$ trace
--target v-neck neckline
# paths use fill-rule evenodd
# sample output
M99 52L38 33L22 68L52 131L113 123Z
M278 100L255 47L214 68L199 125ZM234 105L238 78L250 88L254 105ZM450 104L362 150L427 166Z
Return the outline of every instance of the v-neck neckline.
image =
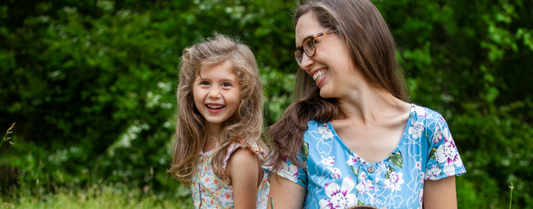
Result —
M390 156L391 155L395 153L399 150L400 150L400 144L402 144L406 139L405 133L407 133L410 126L408 125L410 124L409 120L416 114L412 114L414 110L416 113L415 104L411 104L411 106L409 112L409 117L407 118L407 122L401 137L394 149L391 153L385 157L385 159L380 160L374 163L372 163L366 160L359 156L354 152L347 146L336 132L331 123L332 122L327 123L328 128L331 130L335 138L340 144L348 154L360 160L362 164L377 165L387 162Z

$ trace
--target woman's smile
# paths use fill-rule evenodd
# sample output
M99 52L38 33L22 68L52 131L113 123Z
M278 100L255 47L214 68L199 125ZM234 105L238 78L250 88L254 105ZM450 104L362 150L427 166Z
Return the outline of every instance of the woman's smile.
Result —
M318 86L319 81L321 81L325 76L328 71L328 68L323 68L313 73L312 76L313 78L317 84Z

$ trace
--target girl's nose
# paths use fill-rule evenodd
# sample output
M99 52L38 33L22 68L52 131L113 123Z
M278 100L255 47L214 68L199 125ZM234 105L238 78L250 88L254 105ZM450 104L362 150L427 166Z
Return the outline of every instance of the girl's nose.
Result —
M219 98L220 96L220 92L217 86L212 86L209 90L209 94L207 95L211 98Z

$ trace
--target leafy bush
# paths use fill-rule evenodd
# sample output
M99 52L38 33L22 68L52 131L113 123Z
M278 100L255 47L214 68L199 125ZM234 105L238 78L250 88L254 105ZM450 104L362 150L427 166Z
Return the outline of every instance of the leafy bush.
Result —
M7 127L17 121L12 140L16 145L4 144L0 149L0 193L5 196L16 190L29 189L31 195L39 195L41 190L61 193L61 188L81 187L109 182L120 182L132 188L146 188L174 194L182 187L167 173L176 113L176 92L179 57L183 48L203 40L215 31L240 38L253 49L259 64L265 99L265 116L267 125L276 121L289 103L297 65L293 62L294 35L291 11L296 5L295 1L236 0L232 1L179 1L161 0L155 1L67 0L49 1L4 1L0 4L0 127ZM533 113L530 80L533 74L528 68L533 65L533 27L530 12L533 3L529 1L482 0L468 3L462 1L399 0L395 1L373 1L389 24L399 46L398 54L401 59L413 102L441 112L447 120L467 169L468 174L457 178L459 208L502 208L509 200L508 184L514 183L513 206L517 208L532 208L531 193L532 157Z

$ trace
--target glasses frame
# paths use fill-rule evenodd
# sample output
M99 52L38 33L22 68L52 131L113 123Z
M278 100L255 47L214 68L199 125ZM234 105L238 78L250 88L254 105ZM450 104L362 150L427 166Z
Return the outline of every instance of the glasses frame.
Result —
M293 54L293 56L299 66L301 66L301 62L303 58L303 54L304 54L310 58L312 58L316 53L315 39L319 37L320 37L339 32L337 29L333 29L335 30L330 30L306 37L302 42L302 46L296 48ZM303 48L304 43L309 39L312 47L312 52L308 52L304 46Z

